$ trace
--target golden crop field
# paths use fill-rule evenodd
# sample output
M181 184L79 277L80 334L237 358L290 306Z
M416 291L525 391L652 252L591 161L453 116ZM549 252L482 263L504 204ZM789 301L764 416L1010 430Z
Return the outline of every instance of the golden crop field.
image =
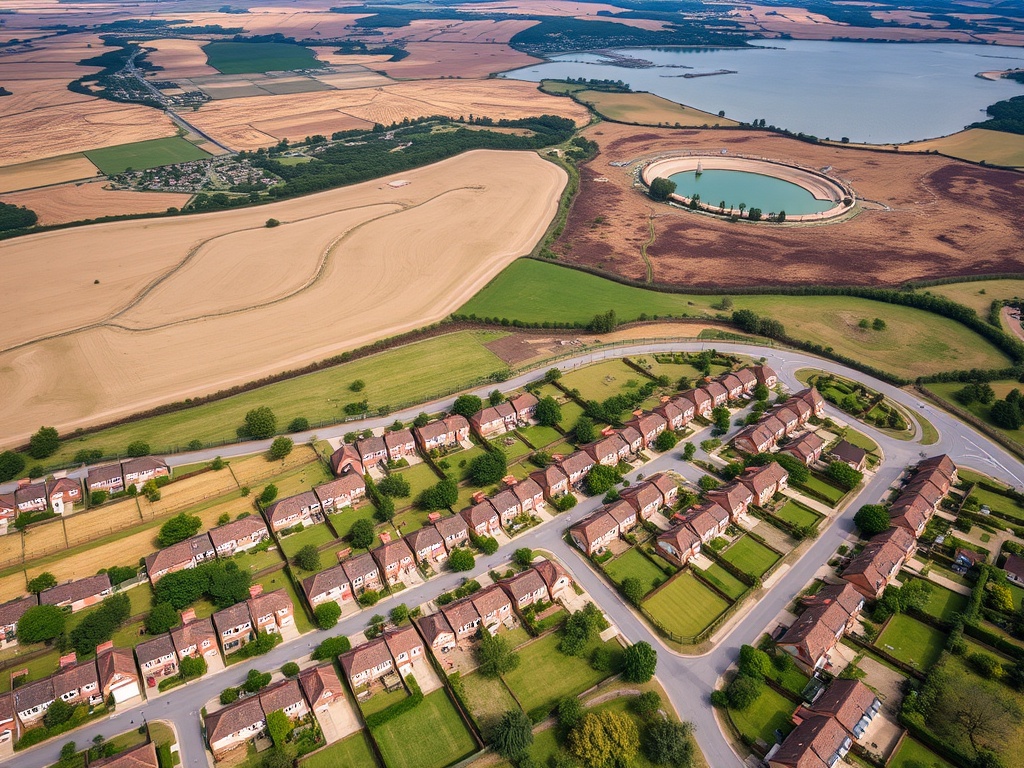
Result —
M1015 134L978 128L972 128L944 137L902 145L901 151L916 151L924 152L934 150L946 155L971 161L1013 167L1024 167L1024 136Z
M139 508L135 499L127 499L107 504L100 508L67 517L64 522L68 545L72 547L129 529L142 523Z

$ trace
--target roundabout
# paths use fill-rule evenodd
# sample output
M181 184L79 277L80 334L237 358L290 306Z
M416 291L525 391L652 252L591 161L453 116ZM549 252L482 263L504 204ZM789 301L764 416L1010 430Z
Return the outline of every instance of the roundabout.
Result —
M735 219L799 222L822 221L836 218L849 211L856 199L853 189L823 172L775 160L722 154L697 153L656 159L641 170L642 181L649 187L655 179L663 178L675 183L676 189L668 198L692 209Z

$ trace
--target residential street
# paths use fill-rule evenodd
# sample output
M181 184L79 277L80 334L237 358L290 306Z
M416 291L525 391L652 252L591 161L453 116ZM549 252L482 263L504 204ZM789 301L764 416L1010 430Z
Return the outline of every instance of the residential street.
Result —
M601 498L587 499L571 511L517 537L494 556L478 557L475 576L510 557L513 548L525 546L555 553L631 643L644 639L659 649L658 675L681 717L694 723L696 736L710 767L725 768L745 765L718 728L708 697L718 678L735 659L739 645L755 640L851 532L853 513L863 504L878 501L907 465L926 455L948 453L958 465L971 467L1017 487L1024 486L1024 465L995 443L949 415L907 393L839 365L796 352L721 342L636 344L589 353L558 364L565 371L605 358L673 351L696 351L711 347L726 352L765 358L792 391L802 387L793 374L800 368L812 367L859 380L928 419L941 435L938 442L931 446L895 439L866 426L855 425L878 443L885 456L876 473L801 557L780 575L755 606L748 606L711 652L699 657L678 655L668 650L575 549L561 539L566 528L601 505ZM303 658L325 637L360 632L372 613L384 613L398 601L414 606L458 585L466 574L444 573L424 584L404 591L369 610L347 618L330 632L315 632L278 647L268 655L182 686L156 699L19 754L9 763L16 768L42 768L57 761L61 744L73 738L80 746L98 734L109 737L140 724L143 718L173 721L179 736L183 766L205 768L208 764L202 738L199 709L226 687L240 685L250 668L276 672L287 661ZM398 419L407 421L420 411L440 411L452 403L451 398L387 416L316 431L321 438L340 436L355 428L383 427ZM270 441L241 444L167 457L172 466L206 460L218 455L226 458L265 450ZM678 449L653 460L638 471L648 476L659 470L673 470L694 481L704 472L680 459ZM498 385L505 391L515 389L543 374L537 371ZM494 386L476 392L483 395Z

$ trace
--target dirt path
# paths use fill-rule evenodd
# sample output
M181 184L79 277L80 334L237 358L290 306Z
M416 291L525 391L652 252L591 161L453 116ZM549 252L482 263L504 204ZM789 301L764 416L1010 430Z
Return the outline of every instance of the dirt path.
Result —
M1005 305L1001 311L1001 319L1010 331L1020 339L1024 341L1024 328L1022 328L1019 311Z

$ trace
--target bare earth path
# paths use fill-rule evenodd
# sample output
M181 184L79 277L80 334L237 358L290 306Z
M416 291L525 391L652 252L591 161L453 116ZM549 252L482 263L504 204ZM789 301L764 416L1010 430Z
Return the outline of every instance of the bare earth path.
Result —
M475 151L408 173L267 206L191 217L117 223L45 233L0 244L4 294L13 298L8 310L20 320L0 329L0 416L8 438L22 438L45 423L68 429L256 379L439 320L456 309L515 258L530 250L553 216L567 176L559 167L529 152ZM267 218L280 219L281 227L265 228ZM387 185L398 178L411 183L397 187Z

